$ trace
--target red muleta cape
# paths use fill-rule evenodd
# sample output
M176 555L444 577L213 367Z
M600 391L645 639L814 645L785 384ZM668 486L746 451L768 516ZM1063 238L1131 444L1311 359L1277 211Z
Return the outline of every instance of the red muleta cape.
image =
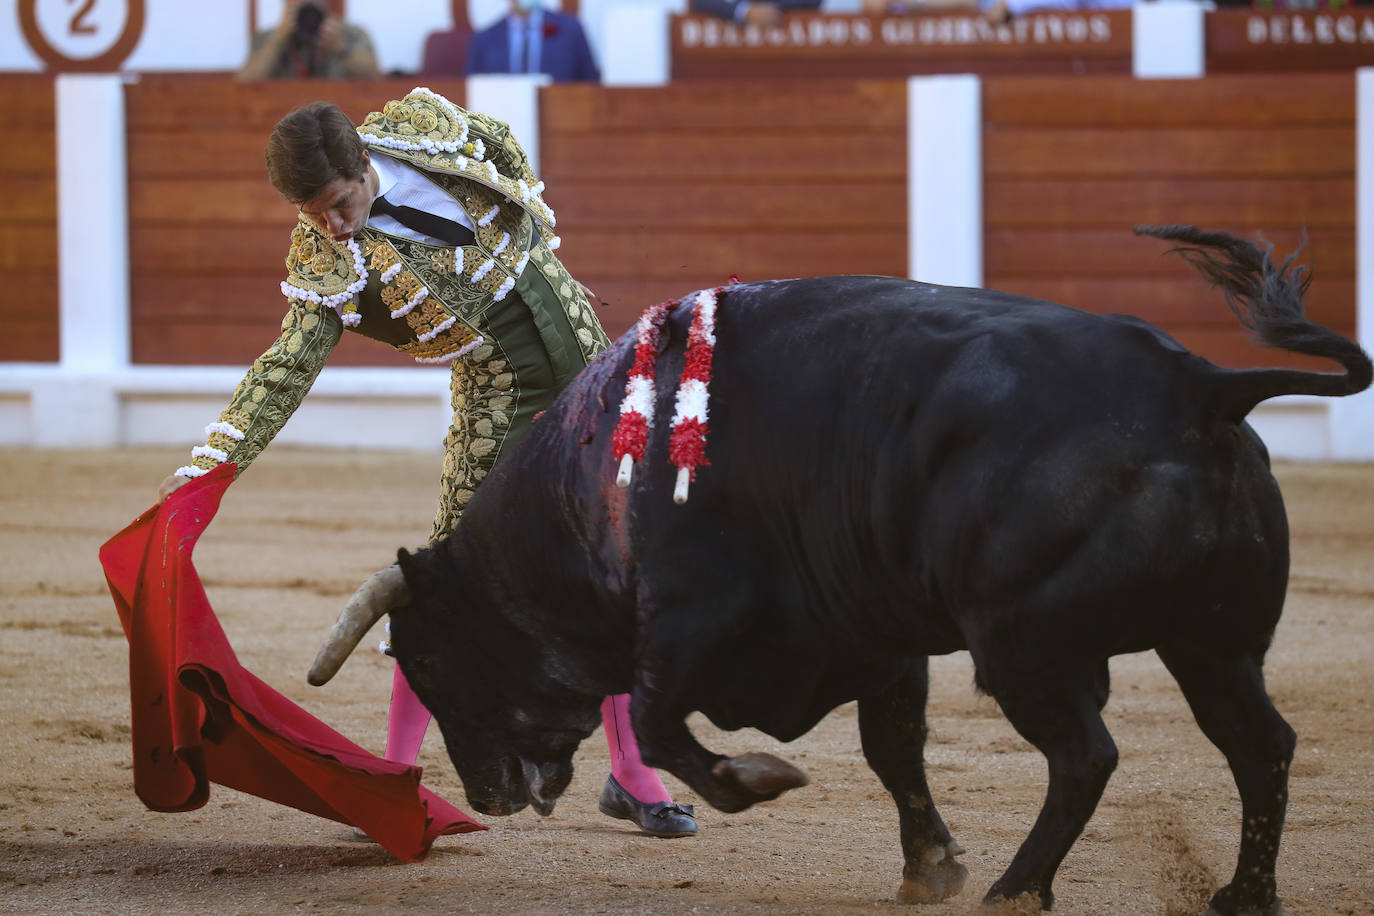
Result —
M129 645L135 792L148 808L160 811L188 811L205 805L212 782L360 828L401 860L422 860L437 836L487 829L419 784L422 769L380 759L341 735L241 667L220 627L192 563L192 548L215 514L236 467L225 464L187 484L108 541L99 554Z

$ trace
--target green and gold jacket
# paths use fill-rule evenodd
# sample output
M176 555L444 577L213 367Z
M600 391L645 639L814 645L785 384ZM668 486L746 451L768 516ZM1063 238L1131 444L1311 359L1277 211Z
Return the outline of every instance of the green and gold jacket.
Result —
M425 363L442 363L465 357L483 344L486 313L505 299L525 269L539 269L557 296L588 360L604 343L604 335L575 283L552 251L558 247L554 213L542 200L543 185L533 173L525 153L502 121L460 108L427 89L420 88L368 115L357 131L369 150L418 167L462 206L475 226L475 245L443 248L365 228L344 244L333 241L302 216L292 233L282 290L289 305L278 340L255 361L217 421L206 427L207 442L192 449L193 462L175 473L195 477L223 462L235 462L240 473L281 429L300 404L345 328L381 340Z

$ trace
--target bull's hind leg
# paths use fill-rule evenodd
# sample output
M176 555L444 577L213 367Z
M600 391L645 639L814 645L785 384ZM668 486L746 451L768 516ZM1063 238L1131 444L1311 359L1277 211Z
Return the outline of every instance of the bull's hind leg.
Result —
M927 734L925 713L928 693L928 659L922 656L903 679L879 696L862 699L858 705L860 731L864 755L895 801L899 812L900 834L904 858L903 881L897 896L900 901L910 903L936 903L960 893L967 877L967 869L953 858L962 851L941 818L930 795L924 768L923 752Z
M1036 895L1044 909L1053 907L1053 880L1059 866L1093 814L1117 761L1117 749L1099 714L1107 698L1107 669L1104 662L1094 673L1052 668L1038 671L999 685L993 693L1014 729L1046 756L1049 774L1047 796L1035 824L1002 877L990 888L985 901L1013 900L1027 894Z
M1224 755L1232 771L1242 801L1243 821L1237 866L1232 881L1213 897L1210 911L1219 914L1262 914L1274 916L1285 912L1276 890L1275 865L1286 812L1289 770L1297 735L1278 713L1266 693L1260 661L1254 658L1227 659L1207 654L1191 646L1169 646L1157 652L1179 684L1201 729Z

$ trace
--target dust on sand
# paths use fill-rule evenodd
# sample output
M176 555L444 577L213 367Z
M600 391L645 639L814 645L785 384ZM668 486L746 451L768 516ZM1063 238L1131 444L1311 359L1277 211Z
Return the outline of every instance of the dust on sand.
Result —
M892 911L901 868L895 809L860 755L854 705L841 707L805 738L786 746L755 732L721 733L699 718L692 725L707 745L722 751L771 750L807 769L812 784L764 806L729 815L702 808L698 838L666 841L647 838L595 811L608 760L600 733L583 744L573 784L553 817L486 818L490 832L441 838L423 864L402 865L343 826L215 786L204 809L176 815L147 812L132 793L126 644L96 560L97 546L146 508L175 457L159 450L92 454L0 451L0 711L0 911L142 912L325 910L451 912ZM325 689L308 688L303 674L342 601L364 577L428 535L439 455L301 452L274 447L233 487L197 550L197 568L238 656L250 670L359 743L381 752L392 663L364 648ZM1267 664L1268 689L1299 737L1279 873L1280 890L1291 914L1374 913L1374 489L1374 465L1287 465L1277 467L1293 528L1293 573L1288 605ZM1197 913L1233 869L1240 826L1239 800L1221 755L1201 736L1175 685L1152 653L1114 659L1107 720L1122 759L1095 816L1059 871L1056 914ZM1012 731L991 701L974 694L968 657L962 653L933 664L928 759L932 790L972 872L962 895L920 913L967 913L1005 867L1035 818L1045 787L1044 759ZM421 753L425 784L462 807L462 791L434 727ZM697 801L669 776L678 800Z

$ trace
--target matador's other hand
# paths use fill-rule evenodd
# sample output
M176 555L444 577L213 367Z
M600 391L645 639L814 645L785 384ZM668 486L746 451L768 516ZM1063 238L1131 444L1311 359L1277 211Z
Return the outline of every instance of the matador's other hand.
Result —
M157 500L158 504L162 504L171 494L181 487L190 482L191 478L175 475L165 478L160 485L157 492Z

